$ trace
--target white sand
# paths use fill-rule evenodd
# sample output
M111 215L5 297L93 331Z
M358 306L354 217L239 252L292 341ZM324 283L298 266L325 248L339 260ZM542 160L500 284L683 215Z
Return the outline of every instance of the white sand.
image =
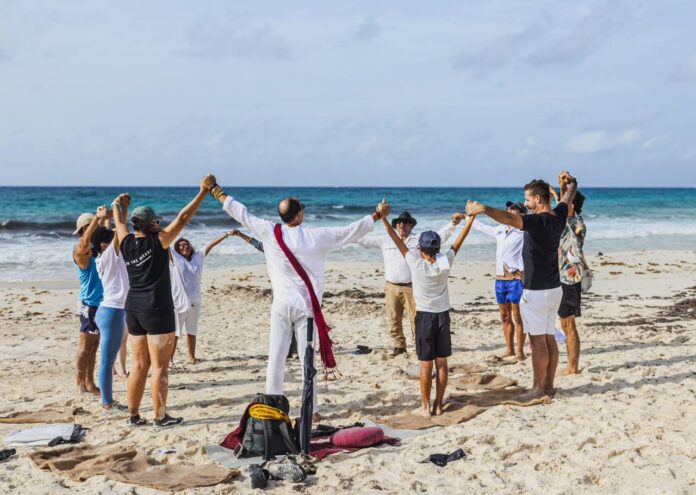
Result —
M696 311L657 318L677 301L696 297L695 252L644 252L589 259L596 269L596 286L585 301L579 327L582 342L581 375L557 379L559 392L551 405L527 408L497 407L461 425L404 441L401 447L329 459L319 465L318 475L301 487L274 482L272 492L443 493L696 493ZM149 453L160 447L175 447L182 453L168 456L167 461L207 463L203 445L216 442L235 427L244 407L264 386L270 297L262 292L270 286L263 266L206 274L204 310L199 332L199 365L185 365L185 346L180 342L176 368L170 373L170 412L186 417L184 426L160 432L126 427L124 418L102 419L98 400L84 399L79 403L94 414L81 421L90 428L86 442L97 445L113 443L139 446ZM76 283L70 282L2 286L0 316L0 411L37 410L46 404L70 401L73 397L75 349L79 326L75 315ZM415 362L414 353L391 360L384 305L380 297L357 298L348 296L326 297L325 310L334 329L332 336L338 344L337 358L345 379L319 387L320 407L331 423L349 423L374 414L397 412L418 405L418 384L400 373L408 362ZM492 288L493 263L466 263L466 246L452 272L450 291L454 308L461 311L453 315L453 363L480 361L503 346ZM0 493L153 493L157 491L93 478L82 484L33 468L25 456L30 449L20 449L20 457L0 465ZM356 289L369 294L382 292L383 278L380 264L330 264L327 292ZM469 457L442 468L418 462L432 453L447 453L462 447ZM289 365L287 392L293 408L299 407L300 381L298 360ZM525 385L531 382L531 362L502 367L500 371ZM230 484L199 490L193 493L236 493L249 491L247 477ZM125 403L125 380L115 379L115 398ZM360 343L376 349L365 357L349 354ZM149 390L144 398L142 414L152 420ZM22 426L0 425L0 437ZM561 369L565 364L565 346L561 346Z

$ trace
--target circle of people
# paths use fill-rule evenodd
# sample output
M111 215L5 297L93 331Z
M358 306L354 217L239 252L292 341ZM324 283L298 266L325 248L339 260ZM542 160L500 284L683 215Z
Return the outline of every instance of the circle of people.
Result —
M229 237L239 237L264 253L273 293L265 393L279 395L283 393L286 358L294 339L301 363L305 360L307 320L313 317L325 372L336 366L320 306L325 283L325 262L328 251L353 243L383 251L386 310L395 357L408 351L402 321L406 312L420 367L421 404L413 412L426 416L442 414L448 375L447 359L451 354L448 276L455 257L472 228L496 240L495 297L498 305L505 344L501 359L525 360L525 334L529 335L532 354L533 383L527 394L529 399L555 394L554 381L559 357L556 322L559 317L568 352L568 362L563 374L578 374L580 343L574 319L580 315L581 295L593 277L582 250L586 229L581 216L584 198L570 172L563 171L558 175L559 191L543 180L533 180L524 186L524 202L508 201L504 210L468 200L465 213L455 213L440 231L412 232L418 221L406 211L389 221L391 207L384 198L371 213L346 226L313 228L303 224L305 205L295 197L286 197L278 204L279 223L253 216L244 204L225 192L212 174L202 178L197 194L166 227L151 206L139 206L130 212L131 195L122 193L110 204L79 216L74 234L80 237L72 253L80 284L79 306L80 340L76 363L77 393L100 395L104 414L128 414L127 425L139 428L149 423L139 412L149 372L155 429L176 426L184 420L167 414L168 372L179 338L186 332L189 363L196 363L196 338L201 308L201 283L204 260L214 247ZM200 252L180 235L208 194L222 203L222 209L253 235L232 230L212 241ZM127 405L113 399L113 373L125 374L126 340L130 340L133 362L127 380ZM446 252L441 247L464 219L465 225ZM388 236L366 237L380 220ZM97 347L101 353L97 384L93 381ZM319 418L315 376L313 397L315 418ZM479 221L478 216L489 216L498 226ZM433 375L436 383L435 400L430 402ZM120 355L120 368L113 366Z

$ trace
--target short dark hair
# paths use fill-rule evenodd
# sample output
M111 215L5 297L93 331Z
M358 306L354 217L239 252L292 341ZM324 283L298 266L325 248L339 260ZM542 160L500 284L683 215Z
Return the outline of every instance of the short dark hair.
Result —
M584 202L586 198L580 191L576 191L575 195L573 199L573 207L576 214L581 214L583 208Z
M440 249L439 247L435 248L424 248L420 247L419 250L429 256L435 256L440 253Z
M292 222L299 213L304 209L304 205L296 198L292 197L288 197L280 202L278 208L278 212L282 221L286 224ZM285 211L281 211L281 206L284 202L288 205Z
M103 243L110 243L113 239L114 235L114 231L110 229L103 227L98 227L93 233L90 240L92 256L96 257L102 252L101 245Z
M142 232L146 234L150 234L157 233L160 231L159 227L152 227L152 225L137 217L132 217L131 220L134 230Z
M179 247L180 242L184 242L188 243L191 248L191 254L192 256L195 251L191 243L188 239L181 237L180 238L176 240L174 244L174 248L177 253L181 254L180 248Z
M149 230L149 225L141 219L136 217L132 217L131 220L133 227L135 231L146 232L150 231Z
M551 199L550 186L547 182L541 179L535 179L530 182L524 186L524 190L530 192L530 194L540 196L545 203L550 203Z

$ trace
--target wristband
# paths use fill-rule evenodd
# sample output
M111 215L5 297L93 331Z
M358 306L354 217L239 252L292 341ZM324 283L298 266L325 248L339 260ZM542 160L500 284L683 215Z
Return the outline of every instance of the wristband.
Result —
M216 182L210 190L210 194L214 199L218 199L223 195L226 193L224 191Z
M378 211L373 212L376 214L377 218L377 220L380 220L381 218L382 217L380 212Z

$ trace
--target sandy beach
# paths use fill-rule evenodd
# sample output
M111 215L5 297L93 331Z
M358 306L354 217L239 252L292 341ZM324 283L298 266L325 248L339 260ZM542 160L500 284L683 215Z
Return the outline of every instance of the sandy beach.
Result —
M695 251L646 251L588 257L596 276L594 289L585 297L579 329L582 342L581 375L557 378L558 393L551 404L526 408L498 406L465 423L408 439L398 446L333 456L319 464L318 474L301 485L272 481L270 493L436 493L440 492L517 493L692 493L696 492L696 286L690 267L696 263ZM88 411L78 421L90 428L85 441L91 445L114 444L139 447L151 455L157 448L176 448L178 453L158 459L162 462L210 463L203 446L217 442L235 427L247 403L264 388L271 287L263 265L204 274L204 310L198 335L200 364L187 365L182 341L170 377L169 409L186 420L181 427L163 431L126 428L125 417L103 418L98 399L74 397L74 359L78 334L76 281L0 285L0 412L39 410L46 405L73 402ZM342 381L319 385L319 405L327 423L344 424L415 408L419 398L417 382L404 374L404 369L416 360L411 344L410 354L392 359L383 301L383 271L380 263L331 263L328 270L324 307L333 331ZM465 245L450 276L454 354L449 363L480 362L503 347L493 292L493 262L467 262ZM83 493L150 494L158 491L95 477L81 484L35 468L25 455L35 448L25 447L10 461L0 465L0 493ZM298 360L292 360L286 375L286 390L294 414L298 410L301 383ZM490 368L527 386L531 381L531 363L527 362ZM443 468L418 462L433 453L449 453L461 447L468 456ZM250 490L245 468L241 478L228 484L195 490L190 493L244 493ZM125 402L125 380L115 378L115 399ZM352 355L358 343L375 349L369 355ZM152 412L148 389L142 413L151 421ZM2 424L0 438L24 426ZM565 348L562 344L560 368L565 364Z

